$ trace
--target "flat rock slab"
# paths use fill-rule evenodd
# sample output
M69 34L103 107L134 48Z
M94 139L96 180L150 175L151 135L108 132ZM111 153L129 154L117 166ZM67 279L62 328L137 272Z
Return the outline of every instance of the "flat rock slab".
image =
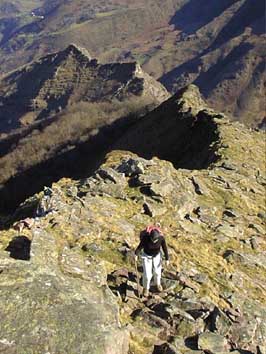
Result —
M198 348L213 354L220 352L227 352L228 348L228 344L226 339L222 336L218 334L210 332L207 332L200 334L198 340Z
M36 231L33 238L30 261L14 260L8 257L8 252L2 252L0 259L1 272L0 277L0 316L1 320L0 333L0 352L7 354L34 354L38 353L61 354L71 354L75 353L86 354L125 354L128 350L128 333L120 328L118 318L118 308L114 297L108 287L97 282L86 281L85 268L82 268L82 274L71 270L70 265L67 270L58 263L58 255L54 238L43 231ZM64 256L65 262L68 257L67 251Z

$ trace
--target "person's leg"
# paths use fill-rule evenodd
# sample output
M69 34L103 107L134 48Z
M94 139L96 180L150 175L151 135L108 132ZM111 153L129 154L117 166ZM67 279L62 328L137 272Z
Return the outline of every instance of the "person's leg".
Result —
M152 277L152 258L147 256L148 255L144 255L142 256L143 266L143 284L144 291L145 293L145 289L147 293L149 291L151 279Z
M153 265L154 279L155 285L156 285L158 290L161 291L162 289L161 285L161 281L162 263L161 256L160 252L157 256L153 257Z

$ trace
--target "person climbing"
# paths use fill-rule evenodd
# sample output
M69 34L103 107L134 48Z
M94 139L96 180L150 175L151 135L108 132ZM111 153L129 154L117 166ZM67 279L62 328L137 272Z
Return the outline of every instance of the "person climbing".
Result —
M142 254L143 270L143 295L148 298L151 280L154 274L154 281L159 292L163 290L161 283L162 260L161 255L161 247L164 253L167 267L169 264L169 258L167 246L165 239L161 232L160 228L151 226L150 226L140 233L140 242L138 246L135 251L135 257L136 262L141 251L143 250Z

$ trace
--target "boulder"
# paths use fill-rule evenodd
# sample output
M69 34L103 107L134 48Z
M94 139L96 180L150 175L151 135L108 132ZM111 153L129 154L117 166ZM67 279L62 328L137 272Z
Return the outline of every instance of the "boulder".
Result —
M129 177L135 176L140 174L144 174L145 170L145 169L147 166L152 164L152 163L144 159L138 158L140 159L127 158L125 159L123 159L121 164L117 167L117 171L124 174Z
M167 212L167 208L159 205L157 204L159 203L149 202L148 201L143 204L143 210L145 214L151 217L161 216Z
M229 348L228 345L227 340L222 336L218 334L210 332L205 332L201 334L200 334L198 338L198 348L209 353L215 354L221 352L227 352Z
M99 169L98 168L96 175L96 176L100 176L104 181L108 182L108 181L116 184L118 183L122 184L126 184L126 180L124 176L119 173L115 170L109 167L103 167Z

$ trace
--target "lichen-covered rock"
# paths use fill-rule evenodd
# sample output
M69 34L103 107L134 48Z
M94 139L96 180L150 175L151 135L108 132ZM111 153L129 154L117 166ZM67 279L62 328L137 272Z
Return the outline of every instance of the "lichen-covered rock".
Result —
M206 332L199 335L198 342L198 348L213 354L221 352L227 352L228 348L228 344L225 338L222 336L218 334L210 332Z
M1 352L8 354L37 353L82 353L123 354L127 352L128 341L127 332L121 329L118 318L118 308L114 297L106 285L98 281L97 275L93 275L85 266L81 257L76 255L75 260L69 251L63 252L61 262L59 261L56 241L53 236L39 229L35 229L31 249L31 256L29 261L10 260L2 251L0 262L1 276L0 295L0 306L1 322L6 325L0 327L0 344ZM94 264L94 274L98 267L99 274L102 278L103 266Z

